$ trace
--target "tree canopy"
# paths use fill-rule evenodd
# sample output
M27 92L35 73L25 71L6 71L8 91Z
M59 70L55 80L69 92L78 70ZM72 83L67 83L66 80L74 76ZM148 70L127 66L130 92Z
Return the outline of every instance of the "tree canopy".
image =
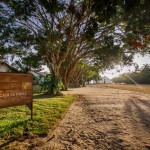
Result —
M149 8L150 4L149 0L106 0L108 1L100 0L81 0L77 1L71 0L51 0L53 1L45 0L7 0L0 3L0 16L1 22L0 26L1 30L0 37L1 40L0 45L0 55L6 56L6 54L21 55L25 56L28 53L37 53L40 59L43 60L50 70L52 77L59 81L61 77L67 89L67 86L73 75L73 70L76 66L77 62L83 58L87 59L101 68L106 68L112 66L120 61L131 62L133 54L139 52L143 53L147 51L149 47L149 38L150 34L149 17L150 12Z

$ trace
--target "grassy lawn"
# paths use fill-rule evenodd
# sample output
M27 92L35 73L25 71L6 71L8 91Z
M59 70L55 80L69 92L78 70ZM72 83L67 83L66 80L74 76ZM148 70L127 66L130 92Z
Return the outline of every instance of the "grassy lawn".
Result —
M97 84L97 86L101 86L113 88L118 89L126 90L138 92L146 94L150 94L150 85L138 85L132 84L134 85L122 84Z
M15 138L21 137L27 130L30 136L38 135L39 136L46 136L49 130L53 129L59 119L61 119L71 104L76 98L75 96L70 95L59 97L54 97L50 98L46 95L40 92L38 87L37 86L34 90L33 88L34 93L33 98L34 98L33 107L33 120L30 120L30 111L27 106L23 105L24 106L19 106L6 108L0 109L0 145L1 145L6 142Z

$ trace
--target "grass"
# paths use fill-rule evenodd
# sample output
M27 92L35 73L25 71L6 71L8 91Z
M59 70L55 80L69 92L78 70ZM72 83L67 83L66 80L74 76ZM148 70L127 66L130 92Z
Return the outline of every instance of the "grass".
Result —
M33 87L33 91L34 95L36 93L41 93L41 87L38 85L34 85Z
M49 98L48 96L43 94L38 91L38 87L35 88L37 89L33 89L34 93L33 98L34 96L33 109L33 120L30 120L30 110L25 106L19 106L6 108L0 109L0 145L1 145L6 142L15 138L21 137L21 136L25 134L28 130L29 136L34 136L36 135L41 136L45 136L47 135L49 130L53 129L55 124L57 124L58 120L60 120L68 109L71 104L75 99L75 96L70 95L59 97L53 97Z
M127 84L97 84L97 86L101 86L113 88L118 89L126 90L138 92L146 94L150 94L150 85L141 85L129 84L131 85Z

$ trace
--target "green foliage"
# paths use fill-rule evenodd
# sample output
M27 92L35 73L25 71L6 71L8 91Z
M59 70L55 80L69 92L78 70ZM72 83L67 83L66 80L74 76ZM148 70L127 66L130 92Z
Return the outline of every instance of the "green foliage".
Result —
M62 88L63 88L63 84L61 78L51 77L50 75L46 75L46 77L44 77L44 82L42 82L40 86L41 86L41 91L44 91L42 90L47 91L51 94L55 94L54 95L59 93Z
M33 0L28 1L24 0L26 1L18 0L17 1L15 0L11 1L7 1L6 3L7 3L9 7L7 8L13 9L15 14L18 18L18 19L22 19L27 20L28 16L31 16L32 12L36 11L35 10L35 7L33 1Z
M28 52L31 45L32 42L33 44L34 38L32 32L24 27L19 25L19 24L14 23L14 18L13 13L8 13L7 15L7 11L10 11L9 5L6 1L6 3L4 6L1 2L0 5L0 31L1 29L0 37L0 57L1 55L4 59L6 55L12 55L12 57L16 56L20 56L24 55ZM23 9L21 9L19 7L18 11Z
M50 93L53 93L54 95L58 93L59 93L63 86L63 85L62 81L60 77L58 78L54 77L56 78L51 78L49 89Z
M116 83L123 83L132 84L136 83L141 84L150 84L150 77L149 79L150 75L150 67L149 65L145 65L142 69L141 67L141 70L137 72L136 70L136 72L128 73L120 75L120 77L115 78L112 80Z
M83 61L79 61L76 65L76 67L74 71L75 72L73 76L74 81L77 82L77 80L81 82L90 82L88 81L93 80L98 81L100 78L99 72L100 70L98 66L88 64L88 63Z
M97 17L99 22L101 23L107 21L105 22L109 22L111 18L113 18L116 14L117 13L119 12L117 8L117 6L120 6L121 5L121 1L115 0L109 0L105 1L101 0L96 0L91 2L91 7L92 11L96 13Z
M94 53L94 60L98 66L102 69L102 68L105 69L109 67L113 67L114 65L120 63L118 62L125 60L123 61L127 62L127 60L125 61L126 60L122 57L126 57L127 56L123 53L123 49L117 44L115 44L115 41L113 36L107 36L107 35L103 37L104 39L104 43L100 44L102 45L102 49L101 47L97 49Z
M40 66L42 62L43 61L39 60L39 55L31 53L32 54L28 54L28 56L22 57L18 60L16 60L13 64L12 62L12 66L16 68L18 72L26 73L31 70L36 69L38 69Z
M100 78L99 71L100 71L99 67L95 66L91 66L89 65L87 70L85 72L83 76L84 80L87 82L91 81L92 80L98 81L101 77Z
M44 0L39 0L42 5L46 8L47 12L53 14L57 12L62 11L64 9L64 5L61 1L57 0L50 1Z
M38 80L40 81L39 84L41 86L41 90L39 91L47 91L48 90L50 86L51 76L49 75L45 75L47 76L41 78L43 78L43 82L42 79L41 80L40 76Z

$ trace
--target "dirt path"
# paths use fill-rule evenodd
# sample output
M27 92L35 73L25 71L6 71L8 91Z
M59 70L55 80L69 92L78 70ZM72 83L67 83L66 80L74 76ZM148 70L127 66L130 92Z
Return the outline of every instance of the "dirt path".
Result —
M150 95L147 95L134 92L120 90L107 88L86 87L86 88L73 89L63 93L68 94L77 94L82 95L79 100L74 103L70 108L67 114L58 126L49 137L45 144L40 147L33 148L36 150L150 150Z

